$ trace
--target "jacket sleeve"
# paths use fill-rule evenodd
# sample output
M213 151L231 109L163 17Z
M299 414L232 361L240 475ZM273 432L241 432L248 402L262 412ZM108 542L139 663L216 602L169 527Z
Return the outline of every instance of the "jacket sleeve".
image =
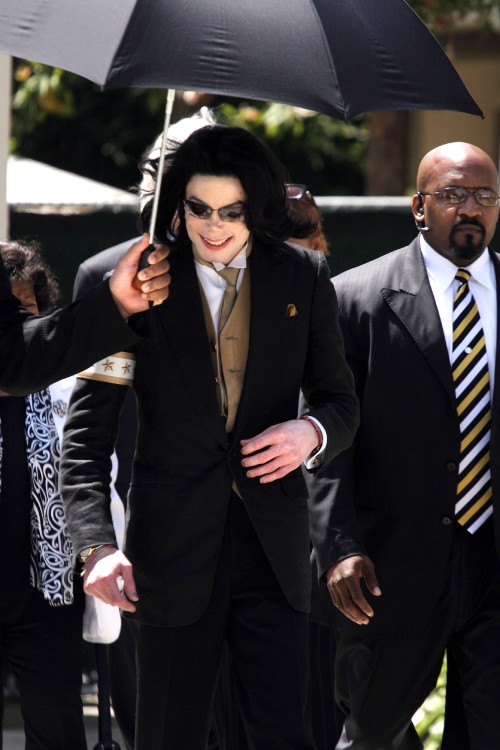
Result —
M78 377L70 402L64 430L60 469L60 483L67 521L75 556L86 547L107 543L116 544L110 509L110 492L111 458L115 445L120 413L127 391L127 386Z
M327 464L323 470L314 475L305 472L308 485L311 537L314 548L320 579L324 576L329 567L345 558L366 552L357 527L354 499L354 458L356 450L356 439L352 444L340 452ZM340 288L339 293L339 322L345 349L346 360L353 377L358 400L362 404L362 396L366 373L367 354L364 350L360 321L353 321Z
M321 473L333 458L351 445L359 422L359 405L354 389L353 377L346 361L342 334L340 329L337 297L333 286L330 281L328 265L324 256L320 256L315 287L313 295L309 341L302 386L302 392L308 407L309 413L321 423L327 433L327 447L318 473Z
M108 283L104 282L87 294L85 298L44 317L33 316L25 312L11 293L9 279L0 261L0 388L14 395L21 395L38 390L54 382L81 370L105 356L131 347L139 338L121 317L110 293Z

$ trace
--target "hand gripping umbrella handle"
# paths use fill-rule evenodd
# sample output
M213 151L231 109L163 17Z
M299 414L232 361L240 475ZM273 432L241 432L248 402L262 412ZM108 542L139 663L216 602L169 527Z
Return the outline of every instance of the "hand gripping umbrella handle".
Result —
M148 267L149 263L148 261L150 254L154 251L155 247L151 242L146 249L142 251L138 265L138 269L139 271Z
M137 268L137 272L141 271L149 266L149 258L150 254L154 251L155 247L151 242L144 251L142 251ZM132 282L132 286L139 291L142 291L142 283L136 274ZM150 301L150 307L152 304Z

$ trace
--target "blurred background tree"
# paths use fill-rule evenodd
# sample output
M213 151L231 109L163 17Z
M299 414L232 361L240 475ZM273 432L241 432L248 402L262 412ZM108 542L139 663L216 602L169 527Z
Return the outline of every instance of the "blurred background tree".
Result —
M155 139L163 119L165 92L158 90L105 90L76 75L36 63L16 60L13 67L13 91L11 152L125 189L136 183L139 178L137 164L145 147ZM402 195L407 189L408 112L381 112L356 118L347 124L339 120L285 105L226 100L188 92L179 92L174 109L174 120L192 113L204 104L215 107L224 122L244 126L266 139L288 167L292 181L306 183L315 194L344 195ZM500 0L407 0L409 4L438 35L446 45L466 15L475 12L487 31L489 14L500 6Z
M407 187L406 155L409 148L409 113L404 111L393 111L371 113L366 120L370 133L366 155L364 191L368 195L403 195ZM413 8L438 37L450 56L454 35L468 17L474 16L474 26L478 33L489 34L491 29L491 13L500 8L500 0L407 0L408 4Z

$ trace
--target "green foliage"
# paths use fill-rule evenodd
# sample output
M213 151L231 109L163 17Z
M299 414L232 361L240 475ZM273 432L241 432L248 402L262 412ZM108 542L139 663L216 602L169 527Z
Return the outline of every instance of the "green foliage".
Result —
M76 75L36 63L16 61L14 68L11 151L25 157L38 159L57 167L126 189L138 180L137 163L146 147L154 140L162 125L165 97L165 91L150 89L101 90L90 82ZM289 169L292 180L307 184L314 193L355 194L362 192L364 160L368 135L368 129L362 118L348 125L332 118L284 105L261 103L251 104L214 98L214 105L222 121L247 128L268 141Z
M349 124L322 114L314 115L308 111L281 104L222 104L217 108L222 120L229 124L244 127L271 144L274 151L288 168L291 181L306 184L314 194L360 194L363 188L363 170L369 133L365 118L360 117Z
M488 26L490 22L489 16L492 11L500 9L500 0L406 0L411 7L416 11L425 22L434 28L434 30L445 29L451 30L455 28L467 13L474 12L479 13L479 21Z
M444 712L446 689L446 658L436 686L414 718L414 723L421 739L423 741L425 750L438 750L441 746L441 739L443 730L444 718Z
M100 91L98 86L76 75L40 64L17 60L13 67L13 87L11 151L22 156L40 160L57 167L126 189L139 179L137 164L145 148L153 141L161 127L166 95L160 90L138 89Z

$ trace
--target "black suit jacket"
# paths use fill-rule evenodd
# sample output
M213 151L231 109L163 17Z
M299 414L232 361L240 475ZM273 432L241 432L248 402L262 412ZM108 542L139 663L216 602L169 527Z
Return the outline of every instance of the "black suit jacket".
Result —
M132 389L127 389L127 395L120 415L119 426L115 448L118 461L118 471L115 486L125 506L127 501L127 495L130 483L135 444L135 438L138 424L136 399ZM79 267L75 279L73 290L73 299L80 299L110 274L120 259L133 243L141 239L137 237L118 244L104 250L85 260Z
M440 321L417 239L411 245L334 278L338 296L340 321L345 343L347 360L353 372L361 409L360 427L353 448L333 461L313 489L313 537L321 576L334 563L351 555L366 552L374 563L383 596L371 598L375 614L368 626L357 626L330 606L329 611L335 625L364 637L392 640L414 634L429 625L447 586L452 539L456 529L454 515L460 437L450 363ZM499 346L496 350L496 380L492 416L491 453L494 504L498 502L500 472L499 417L500 375ZM497 254L491 253L500 290L500 264ZM498 510L493 513L498 530L500 520Z
M168 301L154 310L156 317L156 340L144 339L135 348L137 359L134 387L139 407L139 432L130 494L126 552L132 562L139 594L138 617L156 625L181 625L196 621L202 615L210 596L233 480L237 483L251 519L283 591L293 607L308 611L310 590L309 529L305 483L300 468L270 485L247 478L241 465L240 440L296 416L299 391L302 387L313 415L321 421L328 434L327 461L351 443L358 419L358 410L339 330L335 295L324 256L291 246L265 247L255 242L249 261L251 288L250 344L244 385L233 433L228 435L219 412L210 353L194 261L189 246L170 256L172 281ZM113 447L117 418L126 388L85 380L77 384L69 410L62 463L63 494L75 549L113 539L106 494L107 458ZM294 304L299 315L287 317L287 305Z
M0 388L14 395L22 395L42 388L80 370L110 353L131 345L139 338L121 317L109 291L107 282L93 290L82 300L67 306L48 316L42 317L32 316L25 311L11 293L10 282L0 259Z

